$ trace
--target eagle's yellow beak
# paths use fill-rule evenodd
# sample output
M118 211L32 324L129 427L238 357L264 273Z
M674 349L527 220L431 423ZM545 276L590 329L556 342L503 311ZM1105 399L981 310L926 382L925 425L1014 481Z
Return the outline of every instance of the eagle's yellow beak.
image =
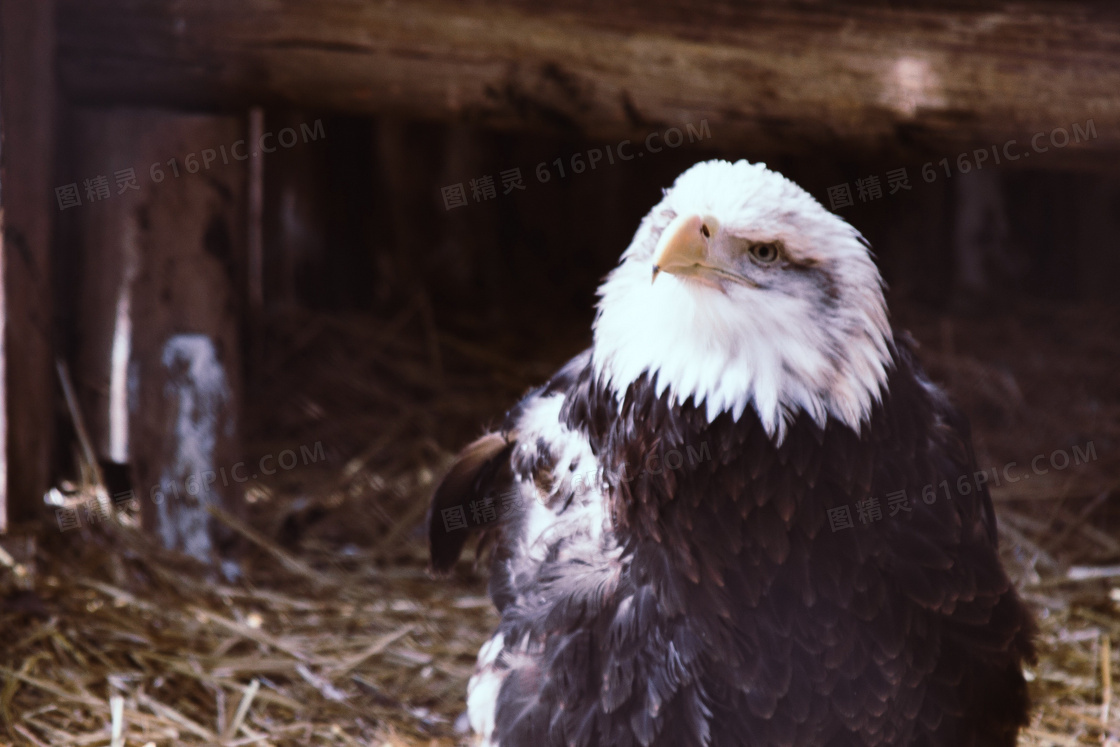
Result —
M674 219L663 232L653 254L653 265L652 282L662 272L678 275L693 275L711 264L709 244L720 226L711 216L681 215Z

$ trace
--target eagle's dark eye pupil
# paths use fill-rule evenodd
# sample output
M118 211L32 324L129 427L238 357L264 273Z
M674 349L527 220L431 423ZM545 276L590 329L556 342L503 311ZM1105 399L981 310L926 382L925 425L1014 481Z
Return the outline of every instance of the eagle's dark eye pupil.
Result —
M765 243L763 244L757 244L752 247L752 252L759 261L765 263L773 262L778 257L778 251L776 246L772 243Z

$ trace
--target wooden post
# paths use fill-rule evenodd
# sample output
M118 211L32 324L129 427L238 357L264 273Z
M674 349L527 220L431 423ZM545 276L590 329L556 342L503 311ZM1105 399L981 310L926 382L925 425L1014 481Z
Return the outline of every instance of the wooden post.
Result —
M87 110L76 113L72 136L78 154L74 177L79 183L108 174L110 188L73 210L82 244L78 318L80 346L76 371L100 455L130 459L144 525L158 534L164 545L212 563L220 558L224 536L206 508L210 503L237 514L242 488L231 472L239 459L238 420L241 398L241 332L244 313L247 163L259 157L241 119L143 110Z
M264 202L264 158L250 158L247 191L247 244L246 283L249 305L253 317L258 318L264 307L264 285L263 280L264 248L263 216ZM252 107L249 112L248 125L249 143L259 143L264 133L264 110L260 107Z
M1082 297L1100 302L1115 300L1115 282L1120 276L1120 183L1120 176L1100 174L1086 179L1081 183L1075 228L1077 232L1077 261L1079 277L1079 291Z
M346 192L335 184L331 184L326 155L323 147L315 148L303 144L289 149L280 149L269 155L262 198L263 205L262 234L269 251L262 262L262 297L269 308L290 308L300 304L301 290L322 281L328 246L328 203ZM290 127L296 131L317 119L299 111L281 110L262 117L262 127L274 132ZM325 128L323 145L329 142Z
M0 532L4 531L8 521L34 518L49 480L55 386L52 323L51 222L56 210L52 193L54 128L54 0L0 0L0 329Z

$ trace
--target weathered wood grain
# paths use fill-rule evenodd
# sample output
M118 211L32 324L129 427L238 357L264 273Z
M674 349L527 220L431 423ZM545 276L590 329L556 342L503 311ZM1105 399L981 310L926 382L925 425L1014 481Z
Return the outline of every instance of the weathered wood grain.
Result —
M756 153L791 151L845 141L880 150L899 145L942 155L943 148L988 147L1092 119L1098 135L1091 142L1048 154L1048 164L1077 160L1080 154L1120 151L1120 11L1100 2L984 2L972 5L915 3L908 8L862 3L734 3L728 0L695 7L680 0L645 3L555 3L547 7L510 0L394 2L390 0L197 0L188 4L134 0L60 0L60 72L65 91L78 99L239 108L250 102L478 123L491 127L546 130L607 138L635 137L707 119L717 147Z

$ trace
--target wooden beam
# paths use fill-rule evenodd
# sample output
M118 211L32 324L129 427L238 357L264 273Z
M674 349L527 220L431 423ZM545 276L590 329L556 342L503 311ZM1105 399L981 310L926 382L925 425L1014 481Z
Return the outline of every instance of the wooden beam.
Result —
M0 0L0 231L0 286L2 336L0 347L0 429L0 533L8 518L17 522L35 517L48 485L53 432L55 381L52 324L52 276L50 252L55 197L52 192L55 100L54 35L54 1Z
M938 9L916 2L909 8L873 3L739 3L723 0L700 7L686 1L526 4L512 0L323 0L195 0L189 4L143 0L60 0L60 76L67 94L81 100L138 102L241 109L247 101L438 120L467 121L493 127L544 129L599 138L645 137L646 133L708 121L715 147L753 154L818 148L842 141L881 151L899 146L952 157L947 148L989 147L1093 120L1097 133L1090 143L1049 152L1047 164L1071 161L1080 153L1120 152L1120 13L1102 2L981 2Z

